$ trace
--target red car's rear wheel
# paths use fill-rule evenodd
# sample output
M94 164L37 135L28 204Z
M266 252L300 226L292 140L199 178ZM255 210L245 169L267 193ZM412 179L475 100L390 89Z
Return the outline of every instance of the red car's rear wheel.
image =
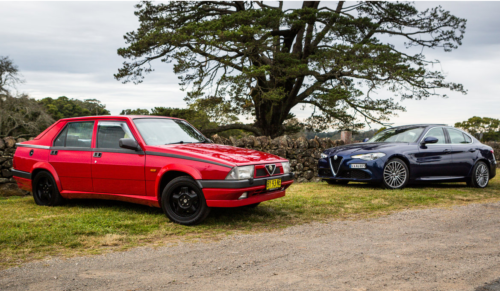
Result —
M48 206L56 206L61 204L64 202L64 198L60 194L55 181L51 174L45 171L43 171L38 173L35 177L33 181L33 196L35 201L37 205Z
M161 198L161 206L168 218L174 222L185 225L192 225L200 223L208 216L210 209L207 205L202 191L196 182L191 177L183 176L173 179L164 189Z

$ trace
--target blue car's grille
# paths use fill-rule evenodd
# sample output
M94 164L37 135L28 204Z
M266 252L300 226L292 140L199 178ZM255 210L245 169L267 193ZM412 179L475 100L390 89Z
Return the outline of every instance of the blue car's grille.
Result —
M343 158L341 157L337 157L336 161L333 156L332 158L331 156L331 164L334 172L337 174L339 173L339 171Z

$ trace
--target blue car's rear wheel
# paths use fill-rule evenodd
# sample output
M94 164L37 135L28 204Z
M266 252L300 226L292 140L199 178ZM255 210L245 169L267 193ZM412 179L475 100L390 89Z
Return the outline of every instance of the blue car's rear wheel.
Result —
M392 189L400 189L404 188L407 184L409 179L409 171L408 167L405 162L398 158L394 158L389 160L384 167L383 172L383 184L382 184L385 188Z
M467 184L472 187L480 188L484 188L488 185L489 181L489 169L486 163L480 161L474 166L470 180Z

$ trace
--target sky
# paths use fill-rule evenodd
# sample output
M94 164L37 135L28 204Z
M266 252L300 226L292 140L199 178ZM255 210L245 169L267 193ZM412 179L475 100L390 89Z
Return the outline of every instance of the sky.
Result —
M175 107L186 107L177 77L173 72L172 65L158 62L153 64L155 71L147 76L142 84L123 84L112 77L125 60L117 55L117 49L125 46L123 35L127 32L135 30L139 23L134 13L135 2L0 2L0 56L9 56L18 66L26 82L17 86L17 90L37 99L63 96L79 99L97 99L102 101L113 114L119 114L123 108L152 108L156 106ZM445 73L447 80L463 84L468 91L468 95L444 90L439 93L448 94L448 98L432 97L426 100L405 100L400 103L408 109L395 117L391 117L389 122L395 125L418 123L443 123L451 125L474 116L500 118L500 68L500 19L497 14L500 9L500 2L472 2L417 2L416 6L420 9L441 5L455 15L467 19L467 27L462 46L450 53L437 49L427 49L423 52L429 60L440 59L439 69ZM308 117L313 108L302 109L301 105L293 110L299 120ZM377 95L382 98L391 97L389 93L381 90ZM299 3L287 3L292 7Z

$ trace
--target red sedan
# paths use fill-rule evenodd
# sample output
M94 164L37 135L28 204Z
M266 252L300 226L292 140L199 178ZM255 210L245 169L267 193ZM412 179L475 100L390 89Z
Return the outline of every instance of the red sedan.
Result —
M285 189L294 183L288 160L267 153L224 145L214 144L186 121L176 118L145 116L96 116L64 119L58 121L31 141L19 143L14 158L13 174L20 188L33 192L35 202L39 205L54 206L63 203L65 199L86 198L113 199L148 205L162 208L168 218L177 223L188 225L200 223L208 216L211 207L226 207L257 206L260 202L285 196Z

